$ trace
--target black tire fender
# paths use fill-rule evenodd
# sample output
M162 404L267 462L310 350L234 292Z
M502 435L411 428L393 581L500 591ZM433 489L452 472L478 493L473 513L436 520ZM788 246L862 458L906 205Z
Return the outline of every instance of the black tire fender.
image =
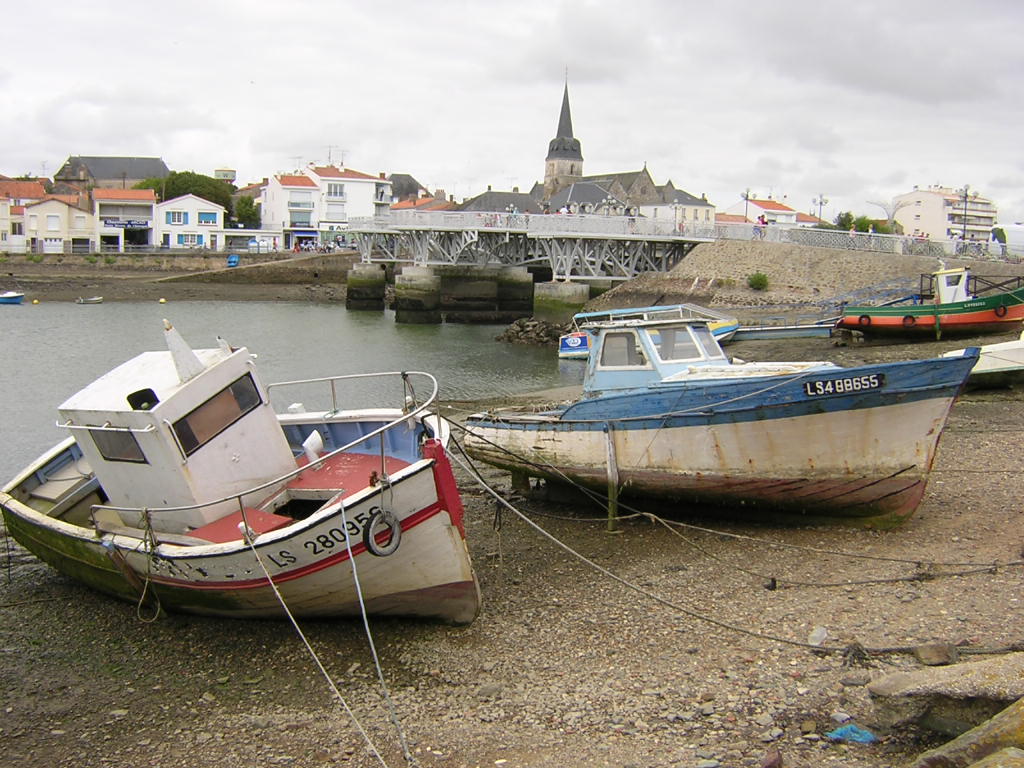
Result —
M1003 318L1007 313L1007 305L1000 305L995 308L994 313L996 317Z
M374 556L383 557L391 555L398 549L401 538L401 525L398 519L392 512L385 510L378 510L370 516L363 530L363 542L369 552ZM380 525L384 525L390 532L390 539L382 544L377 543L375 529Z
M903 326L908 328L914 326L916 323L916 319L913 315L908 315L903 317L902 322Z
M871 317L867 315L861 315L858 319L858 324L863 326L867 326L871 324Z

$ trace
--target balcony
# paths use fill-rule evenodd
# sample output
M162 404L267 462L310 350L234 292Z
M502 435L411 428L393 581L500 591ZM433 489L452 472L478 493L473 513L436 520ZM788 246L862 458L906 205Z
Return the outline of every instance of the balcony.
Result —
M288 200L288 208L298 210L312 210L314 207L314 203L310 201L302 201Z

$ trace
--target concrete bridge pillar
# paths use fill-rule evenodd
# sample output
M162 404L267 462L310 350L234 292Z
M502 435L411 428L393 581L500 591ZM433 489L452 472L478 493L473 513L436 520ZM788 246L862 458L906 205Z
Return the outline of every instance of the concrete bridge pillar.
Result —
M510 322L521 317L529 317L533 312L534 287L533 278L526 267L515 266L501 268L497 277L497 298L499 311L504 314L515 315L508 320Z
M400 323L421 324L439 324L442 318L440 309L441 281L429 267L408 266L403 268L402 273L395 278L395 321Z
M575 313L579 313L590 298L590 288L587 284L568 282L548 282L534 285L533 314L536 319L558 324L567 323Z
M348 271L346 282L346 309L359 310L384 310L384 304L386 281L386 272L379 265L370 263L355 263Z

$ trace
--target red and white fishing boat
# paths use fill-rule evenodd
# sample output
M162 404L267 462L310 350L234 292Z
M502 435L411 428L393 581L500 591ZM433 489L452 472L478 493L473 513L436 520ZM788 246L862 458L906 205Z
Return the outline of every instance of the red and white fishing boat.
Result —
M164 609L234 617L280 617L286 607L297 617L368 613L430 617L458 623L473 621L481 597L465 541L463 509L445 449L448 429L431 411L437 392L436 380L426 373L363 374L264 385L257 376L252 353L220 342L217 348L192 350L169 324L165 327L168 351L146 352L118 366L67 400L59 409L61 423L71 435L31 464L0 491L4 520L11 535L28 550L58 570L104 592L133 601L151 601ZM390 381L398 406L341 411L337 399L340 386L369 376L382 393ZM328 407L315 411L295 402L276 413L270 396L315 395L318 387ZM430 393L417 403L412 387L414 381Z

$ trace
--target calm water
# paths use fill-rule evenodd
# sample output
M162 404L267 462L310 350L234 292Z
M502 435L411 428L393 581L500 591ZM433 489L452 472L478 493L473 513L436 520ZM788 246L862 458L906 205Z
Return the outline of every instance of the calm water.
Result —
M169 319L193 348L215 347L218 334L234 346L245 346L258 355L257 365L265 383L351 373L408 370L427 371L439 379L441 399L462 400L535 390L580 382L583 366L577 361L559 361L554 349L518 346L492 341L502 326L449 325L415 326L394 324L393 313L349 312L337 305L279 302L177 302L160 304L156 302L111 302L90 307L63 301L0 307L0 400L4 416L3 441L0 450L0 484L67 434L55 426L59 403L96 378L139 352L164 349L162 318ZM352 404L361 405L375 385L365 383Z

